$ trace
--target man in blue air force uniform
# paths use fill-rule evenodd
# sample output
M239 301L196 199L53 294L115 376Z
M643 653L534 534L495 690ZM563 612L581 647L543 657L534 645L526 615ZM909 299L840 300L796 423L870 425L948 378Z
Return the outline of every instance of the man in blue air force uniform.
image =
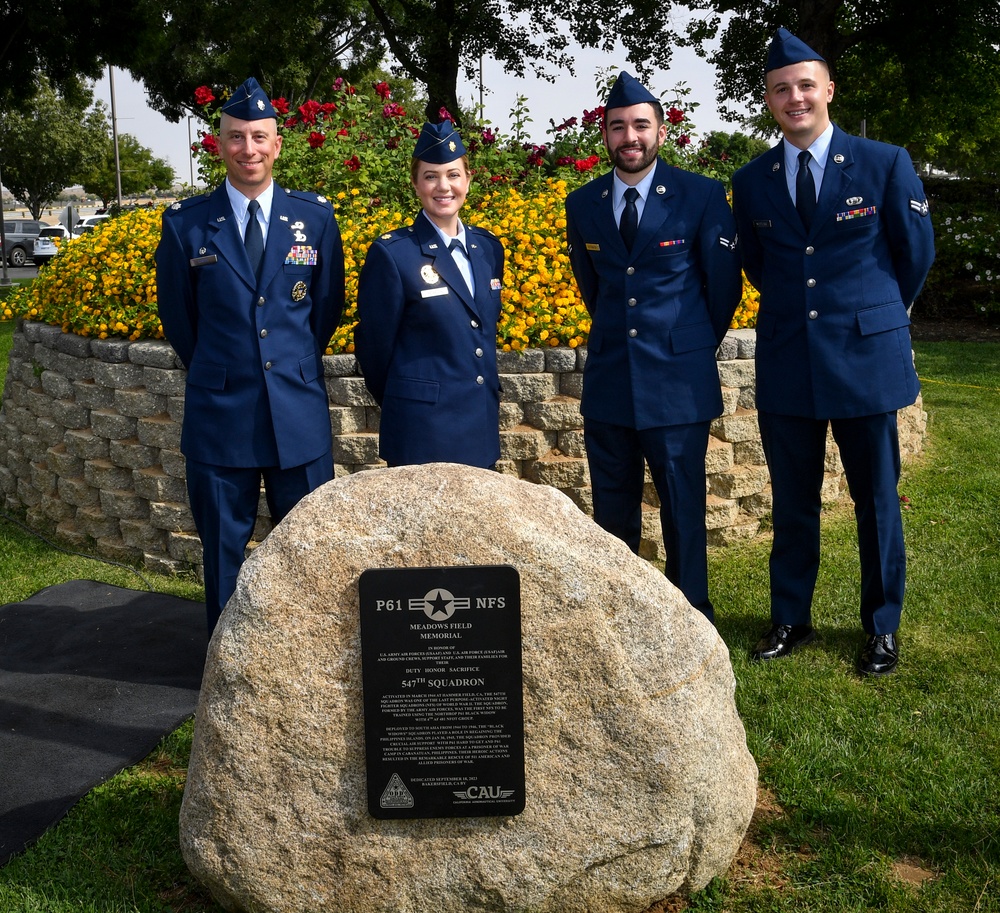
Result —
M496 358L496 336L504 269L504 248L492 233L463 223L460 216L471 179L465 146L450 121L424 125L412 154L411 183L423 207L411 225L384 234L370 245L359 280L358 303L359 322L355 331L356 355L369 390L380 406L380 456L392 466L437 462L453 462L490 469L500 458L499 417L500 386Z
M908 309L921 288L933 259L933 234L923 188L905 149L848 135L830 122L828 107L835 91L826 61L787 30L779 29L767 53L765 101L783 133L783 141L737 172L732 184L745 273L761 293L756 346L756 402L772 487L774 538L770 561L772 626L751 653L758 661L781 657L816 638L810 608L820 559L820 498L828 423L839 446L857 517L861 566L860 616L867 638L860 655L859 671L877 676L893 672L898 660L897 637L905 580L905 555L897 488L900 470L896 410L914 403L919 387L912 360Z
M722 183L669 166L657 156L667 134L661 103L628 73L620 73L604 106L604 140L615 169L571 193L566 203L569 252L577 284L592 319L581 404L596 523L639 551L645 458L661 502L660 516L667 558L666 575L709 620L714 619L707 584L705 461L711 420L721 414L723 406L715 356L741 297L741 276L734 219Z
M215 192L175 204L164 213L161 241L156 252L159 315L166 335L188 371L181 448L186 457L189 499L202 544L209 631L213 629L232 592L255 522L262 477L272 518L276 524L308 492L333 477L330 421L322 362L323 353L344 306L344 265L341 238L331 205L321 196L285 191L272 181L273 163L281 148L274 107L252 77L238 89L222 109L220 147L228 178Z

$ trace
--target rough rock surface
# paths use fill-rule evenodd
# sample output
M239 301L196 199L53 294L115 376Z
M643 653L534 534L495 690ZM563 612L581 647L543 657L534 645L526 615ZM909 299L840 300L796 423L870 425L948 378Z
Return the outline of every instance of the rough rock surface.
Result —
M661 574L595 525L564 494L497 474L444 463L359 473L327 484L306 498L249 558L210 647L181 817L181 845L188 865L227 910L287 913L635 913L676 891L696 890L727 869L745 834L755 804L757 773L734 702L734 679L726 646L716 632ZM376 821L367 812L357 578L367 568L512 564L521 578L527 808L518 816Z

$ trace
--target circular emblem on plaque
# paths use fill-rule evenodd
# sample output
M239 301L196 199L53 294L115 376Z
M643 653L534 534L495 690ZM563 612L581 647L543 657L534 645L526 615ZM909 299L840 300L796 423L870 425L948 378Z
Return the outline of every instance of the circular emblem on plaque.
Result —
M424 612L427 617L436 621L446 620L454 614L456 607L454 595L448 590L441 588L435 588L424 595Z
M425 265L421 267L420 273L423 280L429 284L434 284L440 281L440 276L434 267L430 265Z
M291 296L293 301L300 301L305 298L307 291L306 283L302 281L296 282L291 291Z

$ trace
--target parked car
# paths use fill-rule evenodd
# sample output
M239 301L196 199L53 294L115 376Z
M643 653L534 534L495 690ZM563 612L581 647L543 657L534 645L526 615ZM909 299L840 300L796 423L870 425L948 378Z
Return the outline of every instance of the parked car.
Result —
M9 265L15 267L23 267L32 255L33 251L33 242L46 224L38 220L3 219L5 245L0 252L6 256Z
M44 226L33 242L33 260L36 265L40 266L52 259L60 251L60 245L67 240L78 236L71 232L62 224Z
M79 236L92 230L103 221L111 217L107 214L99 214L79 219L73 229L74 233Z

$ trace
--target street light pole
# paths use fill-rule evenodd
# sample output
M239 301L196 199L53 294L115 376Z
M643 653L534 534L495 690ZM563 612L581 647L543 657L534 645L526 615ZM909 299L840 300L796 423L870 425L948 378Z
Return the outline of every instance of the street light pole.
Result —
M2 182L2 173L0 173L0 263L2 263L2 269L0 269L0 287L6 287L11 285L12 283L8 276L7 267L7 254L3 213Z
M192 115L188 115L187 118L188 140L188 152L190 176L190 184L193 189L194 183L193 164L194 158L191 129Z
M117 208L120 213L122 204L121 174L117 122L115 92L113 72L113 67L109 65L109 77L112 127L116 181L116 192Z

